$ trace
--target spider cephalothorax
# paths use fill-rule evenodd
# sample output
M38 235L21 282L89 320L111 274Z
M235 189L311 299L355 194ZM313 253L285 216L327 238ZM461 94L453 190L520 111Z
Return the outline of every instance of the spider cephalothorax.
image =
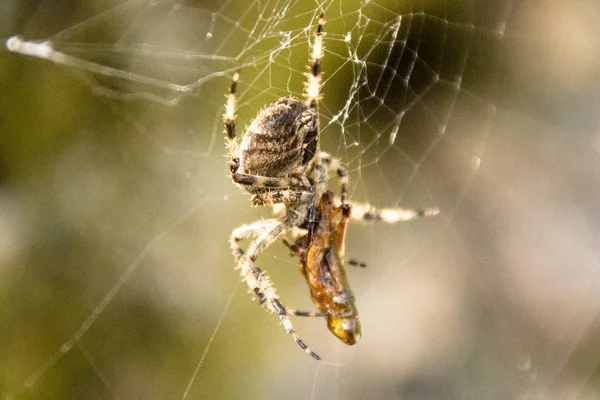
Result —
M253 121L238 145L235 129L235 106L239 71L234 74L228 96L224 118L230 155L230 172L233 182L252 194L252 205L280 205L279 210L285 210L279 219L262 220L236 228L231 235L231 247L242 277L260 304L272 312L277 313L285 329L305 352L316 359L321 358L308 348L296 333L289 315L326 317L329 329L346 344L353 345L360 337L360 324L354 298L344 270L345 236L348 219L393 222L404 221L437 214L438 209L412 210L395 208L378 210L367 204L354 204L354 209L346 200L348 177L340 162L326 153L320 152L318 106L320 91L320 65L323 54L324 17L321 12L312 49L312 62L305 94L305 104L290 98L281 99L262 110ZM255 263L259 255L270 245L292 227L305 232L295 244L284 241L300 259L300 268L311 290L311 296L319 312L292 311L282 305L268 277ZM334 172L340 180L340 195L337 199L326 187L329 172ZM240 248L239 241L253 237L257 238L245 251ZM334 221L340 214L340 222Z

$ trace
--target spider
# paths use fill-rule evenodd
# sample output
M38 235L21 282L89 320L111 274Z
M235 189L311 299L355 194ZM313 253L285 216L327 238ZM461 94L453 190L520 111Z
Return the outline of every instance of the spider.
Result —
M236 94L240 71L234 73L227 100L224 121L230 157L229 168L232 181L251 194L252 205L271 205L283 215L276 219L263 220L238 227L232 232L230 245L242 277L261 306L278 315L284 328L304 351L317 360L321 359L298 337L289 315L327 317L329 329L346 344L353 345L360 337L360 324L354 300L343 267L345 233L348 219L393 222L405 221L439 214L438 208L415 210L395 208L378 210L367 204L350 204L346 202L348 182L347 174L340 161L320 151L318 107L321 82L321 60L323 56L324 14L320 13L312 48L311 65L304 95L305 103L292 98L282 98L260 111L238 143L235 122ZM287 308L281 303L269 278L256 264L256 260L263 251L291 228L307 232L292 245L288 240L283 241L300 259L300 268L310 287L313 300L320 312L295 311ZM326 187L330 171L335 173L339 179L340 195L337 199ZM256 237L245 253L239 245L240 240ZM341 219L338 224L333 221L341 212Z

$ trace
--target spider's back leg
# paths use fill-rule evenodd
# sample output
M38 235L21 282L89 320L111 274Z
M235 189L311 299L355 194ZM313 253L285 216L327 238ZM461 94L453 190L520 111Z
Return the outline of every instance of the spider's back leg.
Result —
M317 107L320 94L321 74L321 60L323 56L323 38L324 34L323 27L325 21L324 18L324 13L322 12L319 17L317 29L312 47L311 66L311 70L307 75L309 80L308 81L306 92L306 105L310 107L316 114L317 111Z
M236 136L235 127L236 96L238 82L240 74L239 70L234 73L229 93L227 95L226 110L224 116L224 120L227 136L228 145L231 158L230 167L231 172L233 173L237 170L237 166L239 163L239 148Z

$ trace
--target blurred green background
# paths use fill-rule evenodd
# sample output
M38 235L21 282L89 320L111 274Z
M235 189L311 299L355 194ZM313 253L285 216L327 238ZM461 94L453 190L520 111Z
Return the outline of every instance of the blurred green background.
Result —
M343 347L329 334L323 321L294 319L299 335L326 360L319 365L301 352L273 317L252 302L237 273L227 244L234 227L271 215L267 209L252 209L246 196L229 181L221 117L232 70L243 64L238 119L239 132L265 104L287 94L300 98L317 3L150 2L11 1L0 6L0 39L19 34L28 40L51 40L54 48L71 57L181 85L198 83L180 92L145 84L134 76L108 77L77 67L0 51L0 392L6 398L31 399L283 399L596 399L600 397L600 256L598 248L600 219L599 6L593 2L495 1L325 2L327 18L323 97L321 106L322 148L347 162L352 176L352 199L384 206L441 207L440 218L394 226L352 225L347 242L349 256L368 262L368 269L349 272L363 322L364 338L353 348ZM311 301L294 259L277 243L260 258L260 266L270 273L285 305L311 310ZM389 144L393 122L404 111L394 145ZM402 15L396 41L391 40L395 20ZM345 110L354 83L360 86ZM359 76L362 60L369 71ZM338 110L350 111L346 121Z

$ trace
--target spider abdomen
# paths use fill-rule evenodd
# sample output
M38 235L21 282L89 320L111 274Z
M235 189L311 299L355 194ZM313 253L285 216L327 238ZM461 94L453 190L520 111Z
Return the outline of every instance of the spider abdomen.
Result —
M301 102L290 98L284 98L268 106L258 114L249 127L241 142L239 166L237 172L244 174L271 177L282 177L297 173L302 173L309 161L314 157L317 147L317 119L313 111Z

